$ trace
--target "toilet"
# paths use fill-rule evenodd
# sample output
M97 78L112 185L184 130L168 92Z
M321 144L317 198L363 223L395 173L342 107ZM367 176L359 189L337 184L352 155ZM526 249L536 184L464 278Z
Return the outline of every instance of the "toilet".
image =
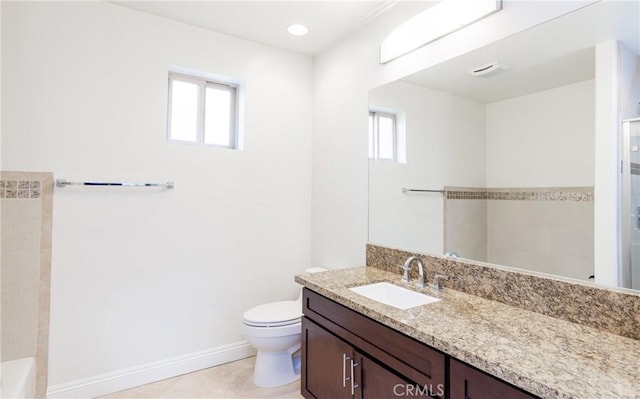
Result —
M299 296L296 300L273 302L257 306L246 311L243 315L243 334L248 342L257 350L253 379L255 385L262 387L276 387L290 383L300 378L301 319L302 315L302 288ZM315 267L304 270L308 273L315 273L328 270L323 268Z

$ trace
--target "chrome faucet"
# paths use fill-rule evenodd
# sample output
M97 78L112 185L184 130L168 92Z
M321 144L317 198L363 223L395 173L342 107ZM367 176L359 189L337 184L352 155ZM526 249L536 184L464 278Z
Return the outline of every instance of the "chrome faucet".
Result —
M401 266L404 272L403 275L402 280L406 282L410 282L410 275L411 265L413 261L417 261L419 274L419 278L417 284L417 286L421 287L425 287L424 265L421 259L415 256L410 256L406 261L403 266Z

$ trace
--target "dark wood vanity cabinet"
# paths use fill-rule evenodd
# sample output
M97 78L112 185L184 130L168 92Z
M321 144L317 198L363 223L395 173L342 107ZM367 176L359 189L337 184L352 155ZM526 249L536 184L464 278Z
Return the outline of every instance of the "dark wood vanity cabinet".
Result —
M308 398L358 399L371 398L386 398L393 397L394 390L404 392L404 386L412 383L395 374L368 357L323 328L308 319L304 319L302 329L304 338L305 359L303 385L303 395Z
M536 397L506 383L472 367L452 358L449 365L450 373L450 399L535 399Z
M308 399L338 399L347 398L370 399L382 399L398 397L426 397L428 392L444 398L445 376L445 355L417 341L305 288L303 300L302 347L302 380L301 387L302 395Z
M301 394L308 399L383 399L401 397L437 397L445 399L534 399L535 397L487 374L454 359L430 347L305 288L303 297Z
M352 397L349 383L347 383L347 373L351 374L346 356L353 356L353 348L332 334L305 318L302 324L302 330L304 354L303 373L303 385L305 390L317 398L327 398L344 399Z

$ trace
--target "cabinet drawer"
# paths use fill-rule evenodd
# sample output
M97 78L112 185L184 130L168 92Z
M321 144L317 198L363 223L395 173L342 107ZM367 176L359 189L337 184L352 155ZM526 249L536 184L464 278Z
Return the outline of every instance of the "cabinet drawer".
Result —
M523 391L518 388L454 359L450 359L450 399L536 399L536 397Z
M305 287L303 297L303 313L310 319L368 354L418 384L436 387L444 387L445 381L445 355L415 340L312 291Z

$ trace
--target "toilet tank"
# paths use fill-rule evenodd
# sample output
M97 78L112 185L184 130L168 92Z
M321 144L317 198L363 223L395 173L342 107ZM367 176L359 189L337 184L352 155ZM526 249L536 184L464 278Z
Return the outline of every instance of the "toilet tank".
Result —
M328 271L328 269L320 267L312 267L304 270L305 273L312 273L310 274L317 273L327 271ZM298 302L302 302L302 293L303 287L301 287L299 295L297 299Z

